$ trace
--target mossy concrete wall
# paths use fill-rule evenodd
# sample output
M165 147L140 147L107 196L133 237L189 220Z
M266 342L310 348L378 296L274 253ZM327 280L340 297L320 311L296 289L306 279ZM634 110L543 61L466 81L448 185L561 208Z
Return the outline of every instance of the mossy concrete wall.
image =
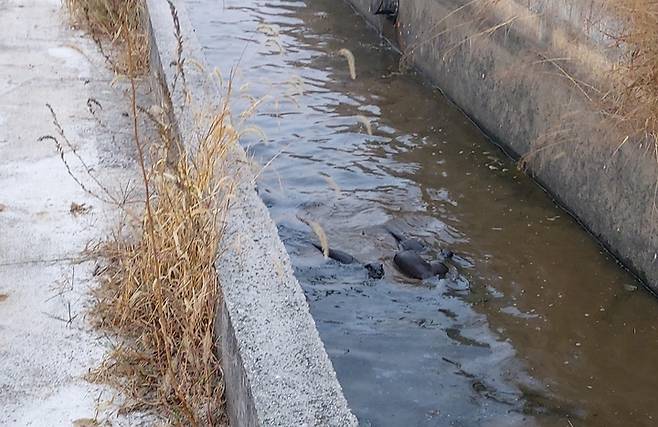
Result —
M602 116L600 103L587 93L595 93L594 88L606 91L609 72L621 53L609 36L617 25L598 0L531 0L523 2L511 0L401 0L397 22L369 13L370 0L348 0L361 14L401 50L406 61L421 71L512 156L525 160L530 173L607 248L654 291L658 291L658 215L655 193L658 171L653 143L630 141L622 145L625 136Z

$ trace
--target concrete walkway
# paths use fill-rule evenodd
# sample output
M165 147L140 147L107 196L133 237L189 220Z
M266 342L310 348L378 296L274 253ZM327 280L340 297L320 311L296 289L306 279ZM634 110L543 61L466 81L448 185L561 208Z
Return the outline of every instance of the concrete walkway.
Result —
M113 129L129 130L128 103L122 89L109 86L114 76L106 67L94 44L80 33L69 28L66 13L59 0L0 0L0 409L0 426L25 426L96 425L87 420L96 417L97 404L113 397L112 390L86 382L83 377L99 363L109 343L90 327L85 314L90 300L89 287L94 285L94 261L79 262L80 253L88 243L102 239L117 222L117 209L102 203L82 190L69 175L52 141L37 141L43 135L57 135L46 102L51 104L73 145L101 181L113 188L135 175L136 170L129 136L109 133L88 111L87 100L91 98L102 122L111 123ZM65 148L73 173L94 191L98 191L69 149ZM112 418L112 425L140 423L138 419ZM112 408L101 406L100 423ZM72 203L83 207L72 213Z

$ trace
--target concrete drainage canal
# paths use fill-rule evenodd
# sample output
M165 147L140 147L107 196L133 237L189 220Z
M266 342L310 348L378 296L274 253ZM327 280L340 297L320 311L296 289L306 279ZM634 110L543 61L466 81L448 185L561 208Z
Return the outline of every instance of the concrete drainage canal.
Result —
M187 8L208 59L225 77L236 66L233 95L235 111L245 110L256 100L262 100L251 123L262 131L246 135L242 143L263 168L257 186L279 229L348 402L362 425L386 426L491 425L651 425L658 413L653 396L658 384L654 366L658 356L657 303L564 212L437 91L411 72L399 73L398 58L346 3L333 0L244 0L240 1L188 0ZM450 272L418 281L396 269L394 258L406 238L422 245L417 255L430 262L442 258ZM332 249L346 252L355 259L324 259L310 225L320 224ZM384 278L363 267L368 263L383 263ZM345 48L355 56L356 70L350 70L346 53Z

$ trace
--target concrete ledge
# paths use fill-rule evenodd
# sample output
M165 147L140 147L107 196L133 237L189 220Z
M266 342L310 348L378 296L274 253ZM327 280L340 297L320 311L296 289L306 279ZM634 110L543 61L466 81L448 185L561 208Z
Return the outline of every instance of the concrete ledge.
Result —
M235 147L229 167L237 185L227 217L221 255L216 264L223 294L216 322L218 334L218 347L224 371L228 415L232 426L290 426L295 425L352 426L358 423L350 411L309 311L303 292L293 274L290 260L266 208L254 190L253 178L244 151L239 147ZM147 0L152 46L152 67L162 83L162 100L172 108L171 114L185 148L193 146L198 130L198 112L188 106L190 97L193 105L218 109L219 91L208 81L208 68L182 2L175 2L183 41L185 64L185 84L174 78L178 57L174 23L168 3L163 0Z
M619 147L624 138L614 127L606 124L596 103L589 101L567 76L606 90L610 66L619 58L620 52L606 35L618 24L599 0L547 0L476 2L465 0L417 0L401 1L397 24L369 13L370 0L346 0L405 54L410 54L410 62L430 79L495 141L514 157L534 154L528 166L534 178L611 252L654 291L658 293L658 223L654 211L654 188L658 174L652 143L633 140ZM486 30L504 22L512 22L491 33ZM546 58L569 58L555 63Z

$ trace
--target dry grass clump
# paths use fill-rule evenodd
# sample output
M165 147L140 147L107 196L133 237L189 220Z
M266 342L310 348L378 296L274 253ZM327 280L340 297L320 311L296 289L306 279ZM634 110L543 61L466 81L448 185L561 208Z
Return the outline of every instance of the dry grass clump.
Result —
M200 135L193 147L183 147L172 132L166 116L158 117L137 105L137 77L148 68L148 39L143 27L144 0L67 0L66 4L74 19L89 32L114 70L129 78L132 137L137 152L144 193L144 213L136 215L118 204L136 225L128 238L120 231L113 240L100 245L99 254L107 260L96 295L97 301L93 314L99 327L119 341L100 367L89 376L91 380L115 385L127 398L124 410L154 410L176 425L224 425L222 372L215 352L214 320L220 295L218 279L214 267L222 234L223 219L233 187L225 172L226 156L231 146L237 142L240 134L231 126L228 104L224 102L218 114L206 114L208 125L197 123ZM160 138L146 140L138 120L140 113L150 118L159 130ZM109 42L111 55L106 55L102 45ZM176 24L176 12L172 6L172 18ZM183 50L179 33L179 56ZM56 137L52 137L57 146L62 147Z
M658 2L643 0L613 0L606 5L620 21L620 30L610 35L624 51L625 55L615 70L612 90L605 99L610 107L608 112L622 125L629 138L649 138L656 143L658 134Z
M214 351L214 319L219 297L219 286L214 266L222 231L220 227L231 188L224 176L221 165L231 144L236 142L238 133L228 124L228 111L226 107L212 122L208 131L192 152L182 150L175 167L168 167L165 159L156 162L148 173L147 187L148 199L138 240L133 243L118 239L105 245L102 251L109 261L102 286L98 292L98 304L95 311L99 326L121 337L121 343L111 353L101 368L94 373L93 380L111 383L131 398L131 409L155 409L168 415L173 423L188 425L214 425L222 423L223 386L221 369Z
M144 72L148 68L149 48L148 37L143 27L145 7L144 0L66 0L65 3L75 24L88 31L101 49L104 56L117 72L124 75L129 74L129 67L136 73ZM104 43L109 43L112 48L107 50L102 48ZM118 52L118 58L109 58L114 52Z

